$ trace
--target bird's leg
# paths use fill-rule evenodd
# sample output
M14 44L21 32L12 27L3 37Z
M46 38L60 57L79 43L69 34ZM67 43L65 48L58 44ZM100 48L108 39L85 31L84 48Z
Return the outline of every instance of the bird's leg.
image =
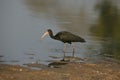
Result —
M75 49L73 42L71 45L73 52L72 56L74 57L74 51L75 53L74 49Z
M64 43L64 49L63 50L64 54L64 58L65 58L66 48L66 43Z

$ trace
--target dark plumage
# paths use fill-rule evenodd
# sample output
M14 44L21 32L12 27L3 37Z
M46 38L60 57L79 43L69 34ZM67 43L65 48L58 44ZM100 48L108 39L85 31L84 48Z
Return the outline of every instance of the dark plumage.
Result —
M86 41L82 38L69 32L65 31L58 32L54 37L53 33L51 29L48 29L43 35L41 38L45 37L44 36L49 34L49 36L53 39L61 41L64 43L68 43L71 44L73 42L84 42ZM73 57L74 55L74 47L72 45L73 51ZM64 45L64 53L65 51L66 45ZM65 55L64 54L64 56L65 56Z

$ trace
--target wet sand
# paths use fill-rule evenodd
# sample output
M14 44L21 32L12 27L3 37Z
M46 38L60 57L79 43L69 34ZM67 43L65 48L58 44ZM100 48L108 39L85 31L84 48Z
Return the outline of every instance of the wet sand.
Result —
M40 67L40 65L42 65L41 69L42 70L35 70L25 67L24 67L17 65L0 64L0 80L120 80L120 63L113 62L109 61L99 61L101 62L93 63L77 62L70 62L64 65L61 65L61 67L54 68L46 66L45 66L41 64L33 64ZM31 65L29 64L29 66L33 66Z

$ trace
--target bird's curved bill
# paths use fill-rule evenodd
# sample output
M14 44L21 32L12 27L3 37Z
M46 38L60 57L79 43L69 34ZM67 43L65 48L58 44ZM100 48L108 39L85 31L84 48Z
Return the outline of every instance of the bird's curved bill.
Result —
M43 38L47 35L49 34L47 30L41 37L42 38Z

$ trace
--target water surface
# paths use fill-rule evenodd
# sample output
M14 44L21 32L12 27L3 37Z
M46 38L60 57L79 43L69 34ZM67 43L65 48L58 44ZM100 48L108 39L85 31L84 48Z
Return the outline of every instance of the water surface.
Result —
M109 31L109 27L105 29L101 27L101 25L108 26L106 21L105 23L104 18L99 15L106 14L101 12L99 12L103 10L98 6L104 7L104 0L99 1L95 0L75 0L77 1L71 0L43 0L1 0L0 3L0 56L0 63L15 64L17 64L21 65L27 63L33 63L38 62L46 64L48 60L52 60L53 59L49 56L59 57L60 60L63 56L63 43L59 41L53 40L48 36L43 39L40 39L40 37L46 30L47 29L52 29L55 35L58 31L62 31L65 30L73 33L78 35L82 37L86 40L86 43L74 43L75 45L75 56L82 58L85 58L97 60L101 59L99 55L99 54L103 53L106 54L113 51L112 55L115 54L118 56L120 51L119 50L120 46L118 46L120 37L119 38L119 33L115 33L116 31L119 32L120 28L119 27L117 23L113 23L111 27L111 30L112 30L115 25L116 27L114 32L113 31ZM112 11L116 10L116 12L112 15L116 15L115 19L119 16L117 10L119 10L119 5L118 7L117 0L112 2L117 6L117 8L115 7ZM72 55L72 51L70 45L67 45L67 55L70 56ZM99 19L103 19L103 23L102 25L100 21L98 21ZM107 2L106 3L108 3L108 7L110 7L112 3ZM108 44L105 44L107 39ZM109 42L112 40L114 42ZM119 24L119 18L117 21L118 21ZM110 35L114 35L112 36L108 36ZM110 38L114 38L114 40L112 39ZM98 12L96 10L97 8ZM111 33L110 32L114 33L109 34ZM107 47L110 46L109 48Z

